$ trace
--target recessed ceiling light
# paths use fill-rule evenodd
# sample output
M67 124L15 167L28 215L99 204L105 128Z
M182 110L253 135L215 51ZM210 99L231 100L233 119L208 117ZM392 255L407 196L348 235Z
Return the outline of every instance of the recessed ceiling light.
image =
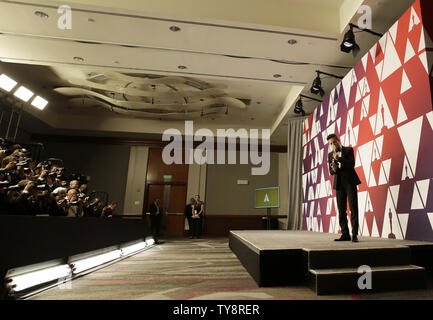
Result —
M93 23L94 22L96 21L92 18L89 18L88 21L89 22Z
M187 67L182 65L180 65L179 64L178 69L183 69L181 70L187 69Z
M291 45L293 45L297 43L297 40L293 39L289 39L291 40L288 40L288 43Z
M257 104L261 104L261 102L259 101L257 101Z
M279 74L274 74L273 77L276 78L281 78L281 75Z
M34 93L28 89L23 86L22 86L13 94L17 97L25 102L28 102L31 97L32 97Z
M41 110L43 110L46 106L48 103L48 101L44 99L39 96L36 96L35 100L34 98L31 104L35 107Z
M1 75L0 76L0 87L8 92L10 92L17 84L17 82L7 76L3 74Z
M76 56L72 58L74 59L72 60L80 62L84 62L84 58Z
M50 16L46 13L41 11L35 11L34 14L39 17L45 19L46 19Z
M178 26L171 26L169 29L170 31L177 32L181 30Z

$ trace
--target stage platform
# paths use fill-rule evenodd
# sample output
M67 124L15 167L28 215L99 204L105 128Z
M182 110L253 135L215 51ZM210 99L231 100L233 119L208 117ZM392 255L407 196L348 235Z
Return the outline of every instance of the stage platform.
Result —
M273 286L308 285L319 294L331 294L359 292L358 280L361 275L358 271L359 266L370 266L372 276L372 291L383 291L417 289L425 287L427 273L431 273L433 269L433 243L416 241L387 239L366 237L359 237L359 243L345 242L334 242L338 235L303 231L230 231L229 244L231 249L260 287Z

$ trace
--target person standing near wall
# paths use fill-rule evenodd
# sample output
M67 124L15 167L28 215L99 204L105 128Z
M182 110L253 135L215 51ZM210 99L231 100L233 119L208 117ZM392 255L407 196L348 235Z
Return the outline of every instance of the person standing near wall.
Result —
M201 201L199 195L195 195L195 204L193 205L192 218L193 222L192 224L193 226L192 237L198 238L201 236L202 232L202 228L204 211L204 202Z
M151 224L151 231L156 243L158 242L157 237L159 237L159 231L161 220L162 214L161 210L161 206L158 198L155 198L153 203L151 204L149 208Z
M357 187L361 182L354 168L355 164L354 150L350 147L343 147L339 139L335 134L332 134L327 137L329 144L333 151L328 154L328 162L330 174L335 176L333 187L336 191L337 203L339 214L339 221L342 233L342 235L339 239L335 239L335 241L347 241L358 242L358 238L357 238L359 226L358 217L358 202ZM347 201L348 199L351 214L352 234L352 239L350 236L346 212L347 210Z
M189 237L192 238L193 236L193 232L192 234L193 228L193 221L192 217L193 213L193 206L195 205L195 201L194 198L190 198L190 203L186 205L184 214L186 219L187 219L189 228L188 233Z

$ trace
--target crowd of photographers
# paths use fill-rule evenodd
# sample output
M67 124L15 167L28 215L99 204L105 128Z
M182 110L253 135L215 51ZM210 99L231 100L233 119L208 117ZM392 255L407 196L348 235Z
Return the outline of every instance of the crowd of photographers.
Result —
M45 215L56 216L79 217L85 216L92 217L111 217L117 207L117 203L113 202L106 206L99 198L92 199L88 193L86 177L73 173L69 174L62 166L63 162L59 159L51 159L37 163L31 156L30 152L18 144L7 145L5 141L0 141L0 214L15 215Z

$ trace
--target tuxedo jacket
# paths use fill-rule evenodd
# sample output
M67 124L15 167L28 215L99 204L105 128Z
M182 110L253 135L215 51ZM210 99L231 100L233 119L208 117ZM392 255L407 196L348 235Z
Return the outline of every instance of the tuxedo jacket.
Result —
M362 184L354 168L355 164L354 150L350 147L342 147L341 152L341 156L338 161L338 168L334 171L331 166L333 159L333 152L328 153L328 163L330 174L335 176L333 186L334 189L337 190L341 189L341 187L349 185L357 185Z

